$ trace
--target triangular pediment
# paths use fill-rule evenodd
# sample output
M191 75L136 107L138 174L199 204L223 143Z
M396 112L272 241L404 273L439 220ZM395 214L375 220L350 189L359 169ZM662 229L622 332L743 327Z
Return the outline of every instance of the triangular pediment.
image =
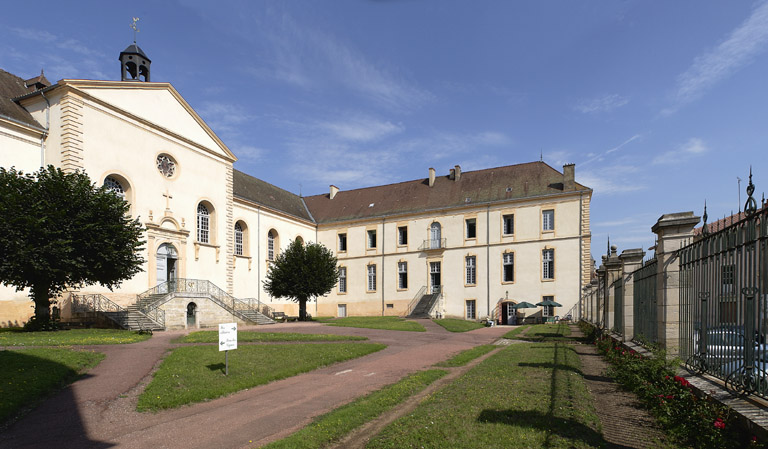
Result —
M126 112L133 116L197 144L227 160L235 161L236 157L181 96L169 83L63 80L58 83L69 85L84 93L117 110Z

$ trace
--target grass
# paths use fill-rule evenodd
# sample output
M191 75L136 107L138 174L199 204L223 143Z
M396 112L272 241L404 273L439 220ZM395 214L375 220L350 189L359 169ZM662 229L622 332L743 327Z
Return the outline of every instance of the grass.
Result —
M443 327L447 330L451 332L464 332L482 328L485 326L478 322L459 319L448 318L446 319L434 319L433 321L437 324Z
M331 322L327 322L326 325L331 326L378 329L391 330L406 331L425 332L426 330L422 325L414 321L407 321L402 318L390 316L384 317L353 317L339 318Z
M521 340L542 342L540 341L568 341L571 333L570 329L566 323L553 323L551 324L541 324L529 326L530 328L524 335L520 335L523 328L518 328L511 331L504 335L504 338L513 338Z
M425 388L433 382L446 374L444 370L434 369L415 373L395 383L367 395L317 418L313 423L288 437L263 447L269 449L289 449L317 448L326 446L340 439L355 429L376 418Z
M503 334L503 338L512 339L517 339L519 334L520 334L530 327L532 326L530 325L522 325L508 332L504 335Z
M164 360L150 383L139 398L138 411L154 411L212 399L245 389L313 370L320 367L366 355L384 349L386 345L367 343L329 343L321 345L259 345L243 346L229 353L229 375L225 376L225 354L215 346L193 346L177 348Z
M463 351L449 359L445 361L437 363L436 366L445 367L454 367L463 366L475 359L499 347L498 346L492 345L481 345L470 349Z
M368 443L368 448L406 448L410 447L443 448L449 442L451 447L474 448L584 448L603 447L605 443L600 433L599 420L592 405L592 398L582 379L578 356L570 345L554 342L547 343L511 345L488 358L451 384L430 396L411 413L395 421Z
M77 379L82 372L97 365L105 356L100 353L54 348L30 348L26 349L0 351L0 399L0 423L5 421L57 390Z
M115 344L125 344L139 342L149 339L151 335L145 334L141 335L134 331L113 329L81 329L40 332L26 332L14 329L10 330L3 329L0 333L0 346L61 346Z
M366 337L325 334L280 333L274 332L266 332L238 331L237 336L238 342L293 342L302 341L306 342L311 341L354 341L367 340ZM218 343L218 331L197 331L173 340L174 343Z

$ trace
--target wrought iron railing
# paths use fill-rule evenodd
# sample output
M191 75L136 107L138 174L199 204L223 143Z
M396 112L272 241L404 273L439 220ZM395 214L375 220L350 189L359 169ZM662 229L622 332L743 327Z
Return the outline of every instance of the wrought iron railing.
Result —
M422 286L412 300L410 302L407 307L407 311L406 316L410 315L415 307L424 295L426 293L427 287L428 286Z
M657 322L657 300L656 296L657 278L657 259L654 258L648 261L640 268L633 273L633 323L635 339L650 343L654 343L658 342Z
M240 298L239 300L243 302L248 304L248 307L266 316L271 319L275 318L274 317L274 309L270 306L266 305L256 298Z
M125 312L126 309L112 301L103 295L99 294L83 294L85 295L71 294L72 304L72 312L75 313L98 312Z
M612 284L614 299L614 311L612 331L623 334L624 330L624 300L623 291L624 287L623 280L621 277Z
M727 388L739 394L751 393L768 398L768 346L765 341L768 330L768 208L757 210L752 194L755 189L750 180L744 219L711 235L704 231L702 238L680 249L680 354L689 369L700 373L704 372L724 380Z
M419 249L420 251L440 249L446 249L446 238L442 238L440 239L427 239L423 241L423 243Z
M270 315L264 314L271 318L272 314L271 308L260 303L257 304L258 308L254 308L252 303L238 299L228 293L208 280L188 279L179 278L161 283L137 296L137 304L140 311L148 315L163 315L164 320L164 312L159 307L173 298L182 294L186 296L197 296L209 298L230 313L246 321L253 321L252 317L248 316L248 312L254 312L258 313L266 307Z

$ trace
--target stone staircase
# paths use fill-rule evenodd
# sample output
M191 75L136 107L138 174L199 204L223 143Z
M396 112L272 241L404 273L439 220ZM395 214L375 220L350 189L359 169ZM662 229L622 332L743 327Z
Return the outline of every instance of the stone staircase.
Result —
M126 329L138 331L141 330L150 330L154 331L159 330L164 330L164 327L149 318L144 314L136 309L131 310L130 306L126 311L118 312L101 312L106 316L121 326Z
M440 291L423 295L411 313L407 318L430 318L430 313L434 306L440 296Z
M250 308L249 310L241 310L240 312L251 321L259 325L271 324L275 324L274 320L259 312Z

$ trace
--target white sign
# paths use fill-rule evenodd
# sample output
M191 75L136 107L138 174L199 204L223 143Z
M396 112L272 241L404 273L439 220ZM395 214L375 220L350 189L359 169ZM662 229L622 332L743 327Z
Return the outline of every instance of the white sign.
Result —
M219 351L224 351L233 350L237 349L237 323L227 323L225 324L219 324Z

